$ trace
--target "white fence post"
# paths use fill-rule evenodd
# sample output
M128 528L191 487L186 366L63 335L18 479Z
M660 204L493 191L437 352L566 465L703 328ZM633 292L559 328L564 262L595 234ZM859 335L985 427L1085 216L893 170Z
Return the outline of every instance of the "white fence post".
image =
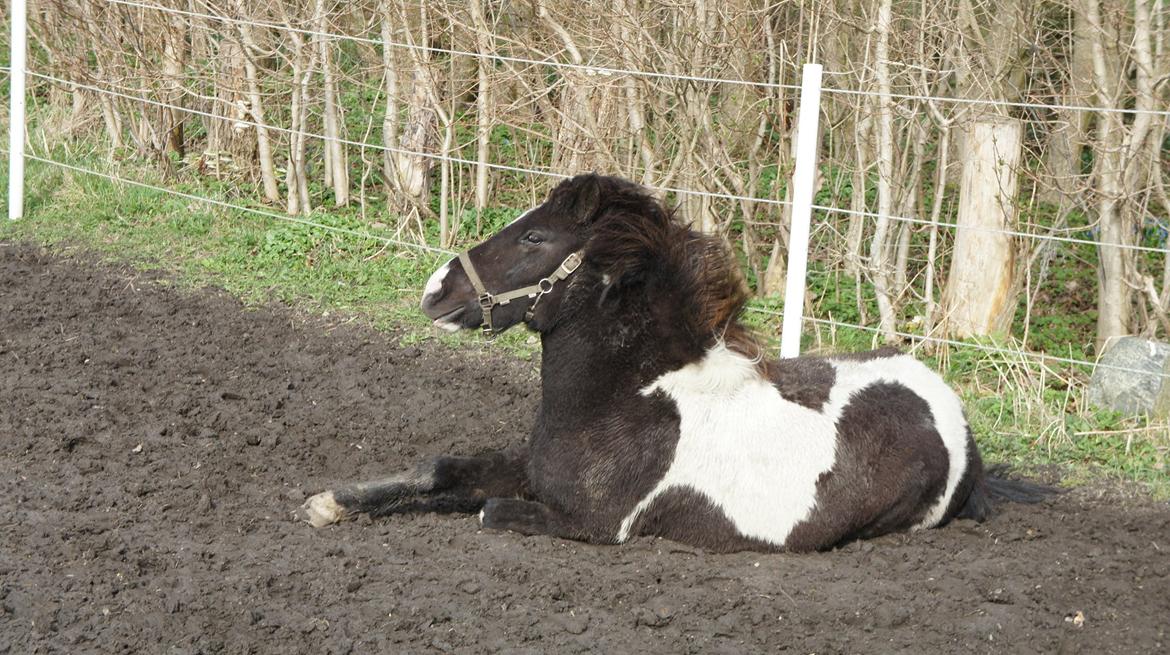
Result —
M21 218L23 214L24 173L26 57L27 49L27 0L11 0L10 67L9 159L8 218L14 220Z
M797 155L792 180L792 206L781 342L781 357L795 357L799 355L802 328L804 295L806 280L809 237L813 195L818 162L819 140L818 132L822 71L821 64L804 64L797 130Z

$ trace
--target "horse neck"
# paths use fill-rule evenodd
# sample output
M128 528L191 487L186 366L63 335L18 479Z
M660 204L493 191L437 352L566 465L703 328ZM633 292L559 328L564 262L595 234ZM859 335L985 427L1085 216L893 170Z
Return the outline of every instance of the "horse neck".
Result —
M664 373L674 370L700 357L702 352L692 339L674 329L675 325L664 317L649 316L644 312L624 312L625 322L618 322L591 311L583 311L549 332L542 334L542 403L545 409L569 406L578 414L606 410L614 400L637 394Z

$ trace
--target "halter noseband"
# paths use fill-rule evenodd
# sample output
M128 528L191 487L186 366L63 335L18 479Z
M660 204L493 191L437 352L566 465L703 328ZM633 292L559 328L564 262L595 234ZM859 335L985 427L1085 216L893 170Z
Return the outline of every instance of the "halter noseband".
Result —
M536 298L525 313L524 321L531 321L534 315L534 310L541 297L552 290L555 284L571 275L582 263L581 251L573 252L550 274L536 284L497 294L488 292L470 260L469 251L464 251L457 255L478 296L478 301L482 311L482 324L483 332L487 337L495 334L492 321L492 311L495 306L508 304L512 301L522 297Z

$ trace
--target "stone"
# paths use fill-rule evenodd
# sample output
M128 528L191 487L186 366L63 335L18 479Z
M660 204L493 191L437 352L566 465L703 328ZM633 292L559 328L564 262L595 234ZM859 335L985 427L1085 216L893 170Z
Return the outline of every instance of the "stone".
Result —
M1170 409L1170 384L1166 384L1170 376L1170 344L1163 343L1138 337L1128 336L1111 341L1100 358L1090 380L1087 399L1091 405L1115 410L1130 415L1150 414L1155 415L1165 415Z

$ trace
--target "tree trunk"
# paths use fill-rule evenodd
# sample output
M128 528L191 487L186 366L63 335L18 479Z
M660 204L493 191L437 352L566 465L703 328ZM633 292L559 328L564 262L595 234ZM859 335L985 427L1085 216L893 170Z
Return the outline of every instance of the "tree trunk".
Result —
M412 209L422 212L426 206L429 189L429 174L434 161L426 155L431 149L436 120L428 87L431 83L427 70L428 55L426 50L421 51L412 49L408 53L410 87L406 101L407 114L400 133L400 147L403 151L396 154L397 181L405 202L400 206L404 214ZM419 38L408 35L413 45L428 43L426 9L425 4L418 8L417 20L403 20L405 32L413 30L412 22L418 22Z
M488 166L490 141L492 127L490 81L489 74L491 63L486 57L491 51L490 38L490 30L483 13L483 0L472 0L469 4L475 36L477 52L481 55L477 60L476 131L475 202L475 207L477 214L477 234L481 226L482 214L488 202L488 192L489 170Z
M290 118L292 134L290 136L290 151L286 179L288 190L287 213L309 215L312 210L311 199L309 194L306 155L307 125L309 93L309 82L313 74L315 56L311 44L307 44L300 33L289 31L288 35L293 44L292 53L292 78L293 84L290 107Z
M238 44L243 54L244 71L247 83L248 111L251 120L255 125L257 152L265 201L272 204L280 203L280 193L275 171L271 142L266 121L257 65L254 59L262 52L255 42L249 25L240 22L236 27L239 38ZM241 1L237 6L238 11L243 12L243 5Z
M182 26L165 19L163 39L163 85L162 100L167 106L162 109L162 130L166 135L166 145L181 158L185 155L184 123L186 116L182 109L183 100L182 85L186 55L186 39Z
M971 123L967 128L963 156L957 232L949 276L943 296L945 333L959 338L1007 333L1016 310L1015 253L1012 237L1001 231L1015 229L1017 208L1018 170L1021 154L1022 124L1013 118Z
M324 0L318 0L316 10L317 15L316 28L321 34L316 36L319 60L321 64L323 81L324 109L323 119L325 140L324 154L326 185L334 191L335 206L341 207L348 204L349 196L349 184L348 165L344 145L340 140L340 108L338 104L336 82L331 55L332 40L328 37L323 36L328 30Z
M381 36L383 41L382 58L386 104L382 128L383 145L387 148L383 151L383 173L387 184L398 189L397 154L392 150L399 147L398 129L399 119L399 104L398 65L393 47L387 44L394 42L398 31L394 27L396 19L395 13L391 6L392 0L383 0L380 7L381 17Z
M1057 111L1058 122L1052 129L1048 137L1046 156L1051 183L1042 185L1038 189L1041 199L1065 209L1071 205L1079 191L1081 184L1081 158L1086 142L1086 138L1091 112L1076 110ZM1092 101L1093 76L1091 42L1089 27L1082 11L1074 11L1072 16L1071 51L1067 84L1061 99L1063 105L1082 106Z

